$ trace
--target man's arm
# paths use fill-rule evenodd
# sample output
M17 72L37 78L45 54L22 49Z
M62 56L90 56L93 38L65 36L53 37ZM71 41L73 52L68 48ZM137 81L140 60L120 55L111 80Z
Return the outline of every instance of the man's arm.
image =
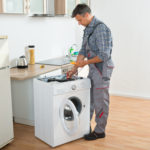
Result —
M93 58L88 60L81 59L75 63L77 64L74 66L78 68L79 67L83 67L88 64L93 64L98 63L103 61L97 56Z
M87 60L87 64L93 64L98 63L103 61L97 56L91 59Z

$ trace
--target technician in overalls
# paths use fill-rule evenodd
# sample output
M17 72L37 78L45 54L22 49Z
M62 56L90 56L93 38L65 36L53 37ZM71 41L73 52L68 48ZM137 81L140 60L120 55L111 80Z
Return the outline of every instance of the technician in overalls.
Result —
M91 80L91 95L90 116L91 120L94 112L95 111L96 116L95 120L97 124L93 132L90 132L87 136L86 134L84 138L87 140L95 140L99 138L104 138L105 136L105 129L106 127L109 110L109 91L110 79L113 69L114 66L111 58L112 44L112 40L111 33L109 29L106 25L91 14L91 9L85 4L80 4L76 6L77 7L73 10L72 17L73 17L77 20L79 25L82 25L86 27L84 31L84 33L82 47L77 58L76 64L73 69L69 72L68 71L69 77L70 77L77 72L78 67L84 67L85 65L89 65L89 74L88 76ZM87 60L83 59L87 57Z

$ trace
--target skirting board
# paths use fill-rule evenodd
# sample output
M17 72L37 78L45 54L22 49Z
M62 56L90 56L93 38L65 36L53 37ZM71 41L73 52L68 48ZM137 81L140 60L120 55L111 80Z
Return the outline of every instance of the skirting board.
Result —
M34 121L33 120L29 120L21 118L14 117L14 122L16 123L23 124L31 126L34 126Z
M119 96L133 98L142 99L146 100L150 100L150 96L144 96L131 94L127 93L119 92L110 91L110 95L115 96Z

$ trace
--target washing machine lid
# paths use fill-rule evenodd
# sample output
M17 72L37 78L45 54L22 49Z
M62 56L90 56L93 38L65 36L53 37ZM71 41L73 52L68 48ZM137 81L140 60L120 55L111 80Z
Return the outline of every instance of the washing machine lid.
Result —
M79 125L79 117L78 112L75 106L71 100L67 99L65 100L64 100L60 108L60 117L62 125L66 133L71 136L72 135L76 133L78 129Z

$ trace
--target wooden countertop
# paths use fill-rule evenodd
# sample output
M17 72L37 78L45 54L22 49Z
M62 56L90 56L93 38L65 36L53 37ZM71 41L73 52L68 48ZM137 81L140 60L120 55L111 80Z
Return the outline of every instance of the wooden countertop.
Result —
M35 77L45 73L53 71L61 68L61 66L57 66L45 65L45 66L44 68L40 68L40 64L35 64L33 65L28 65L28 68L23 69L13 68L10 69L10 75L11 79L16 80L23 80Z

